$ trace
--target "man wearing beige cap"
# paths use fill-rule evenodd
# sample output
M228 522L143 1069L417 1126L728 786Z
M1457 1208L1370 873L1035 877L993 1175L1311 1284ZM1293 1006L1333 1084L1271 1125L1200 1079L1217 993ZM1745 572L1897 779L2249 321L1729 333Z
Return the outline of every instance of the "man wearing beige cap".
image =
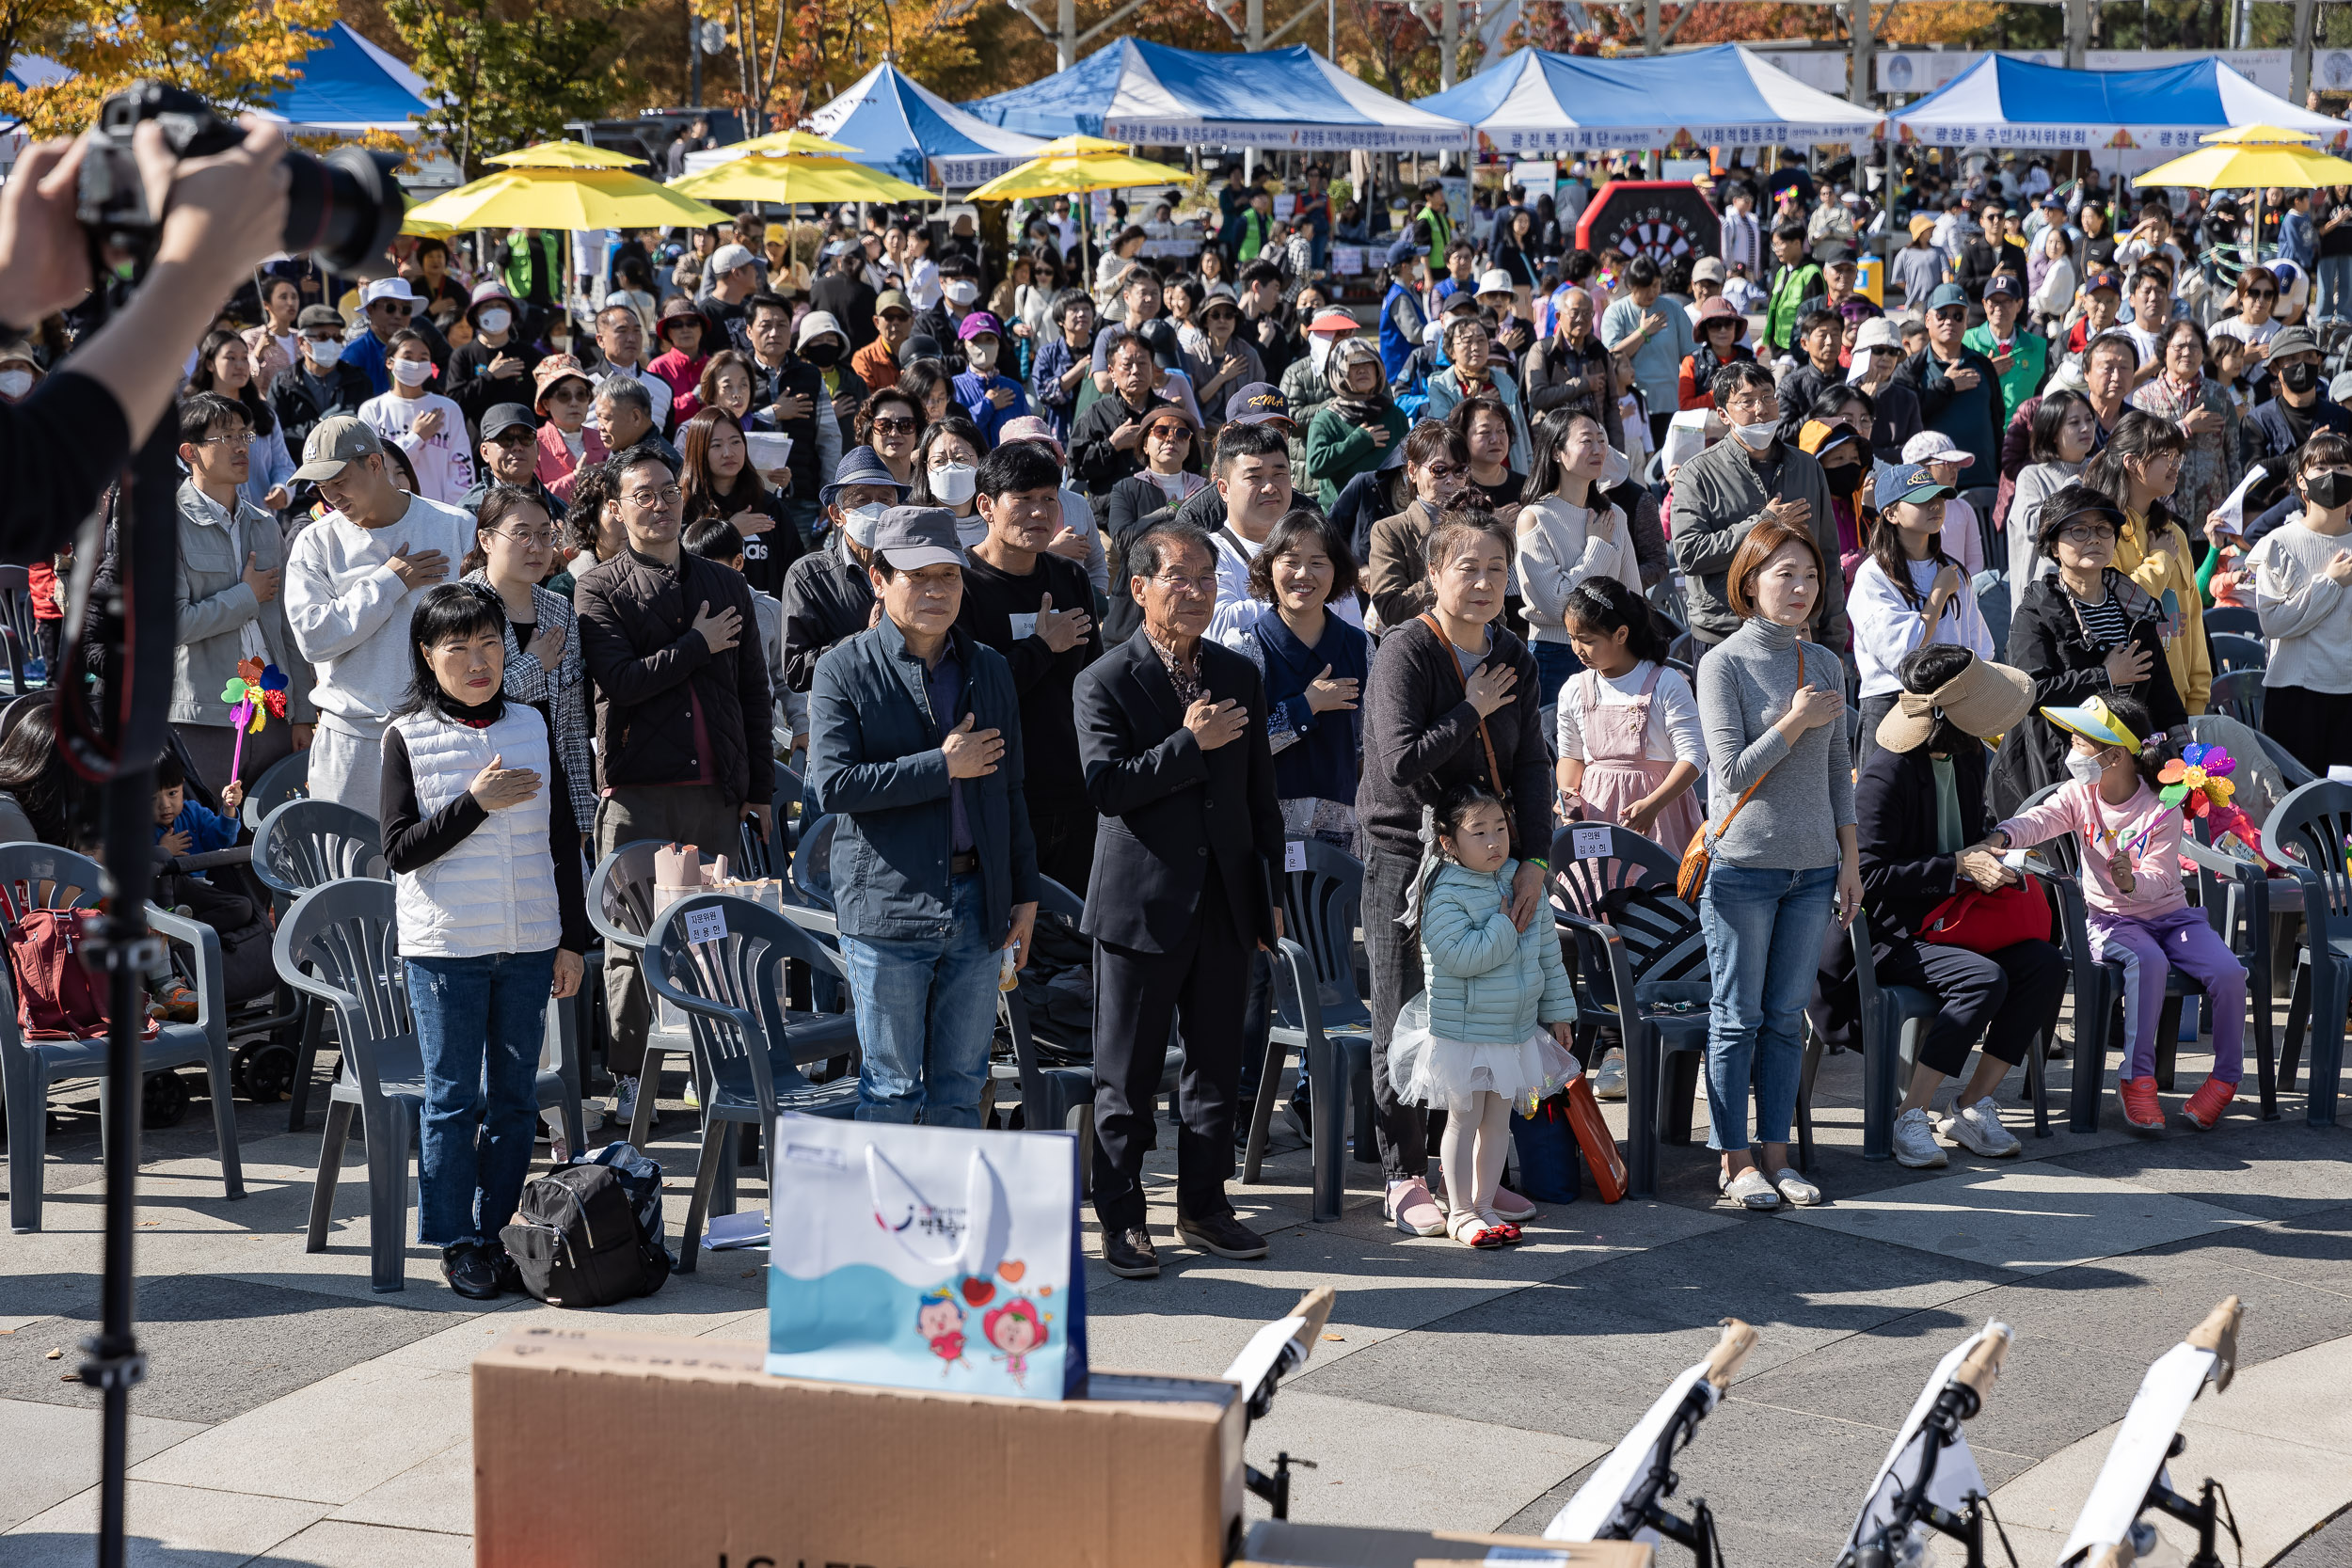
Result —
M466 511L405 492L394 483L381 440L373 428L355 416L333 416L312 428L294 479L316 483L329 511L294 538L282 590L294 642L314 670L318 725L310 753L309 792L311 799L334 800L375 818L379 813L380 742L387 721L411 683L412 668L408 636L413 603L423 591L452 579L473 541L473 520Z

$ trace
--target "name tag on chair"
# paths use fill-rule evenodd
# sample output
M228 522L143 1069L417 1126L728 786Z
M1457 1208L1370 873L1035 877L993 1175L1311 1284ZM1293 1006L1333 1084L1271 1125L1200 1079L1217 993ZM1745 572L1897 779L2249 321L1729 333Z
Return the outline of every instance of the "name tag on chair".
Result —
M728 935L723 911L716 907L689 911L683 917L686 938L690 944L700 944L723 940Z

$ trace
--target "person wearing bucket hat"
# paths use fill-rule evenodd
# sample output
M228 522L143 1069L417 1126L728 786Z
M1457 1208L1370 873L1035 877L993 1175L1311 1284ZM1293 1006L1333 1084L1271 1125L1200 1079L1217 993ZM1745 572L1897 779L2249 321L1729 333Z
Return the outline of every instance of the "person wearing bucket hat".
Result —
M1855 804L1868 930L1879 984L1910 986L1934 996L1939 1008L1920 1043L1894 1131L1895 1158L1907 1167L1942 1167L1947 1163L1929 1104L1946 1079L1960 1072L1981 1037L1982 1054L1942 1122L1943 1136L1971 1152L1995 1158L2018 1154L2020 1144L2001 1124L1995 1097L2003 1080L2039 1036L2047 1042L2070 974L2065 957L2046 937L2026 934L1989 952L1933 939L1954 902L2021 887L2022 875L1979 846L1990 823L1986 743L2023 721L2033 705L2033 683L2024 673L1947 641L1908 653L1897 668L1901 695L1874 728L1875 748L1856 777ZM1825 952L1821 996L1833 1028L1842 1026L1854 1008L1852 943L1841 940Z
M1944 544L1946 509L1956 499L1954 489L1934 471L1915 464L1880 468L1875 481L1873 501L1879 519L1868 539L1868 553L1857 570L1849 602L1860 683L1861 756L1866 762L1876 748L1879 723L1896 705L1905 689L1898 669L1912 651L1926 644L1956 644L1989 661L1995 648L1967 577Z
M835 422L841 431L852 430L858 413L871 388L851 366L850 338L839 318L823 309L810 309L802 315L794 329L795 356L816 369L834 408Z
M447 394L475 425L495 404L523 401L541 354L529 343L523 311L503 283L492 278L474 287L466 313L475 334L472 341L455 349L451 356Z
M710 332L706 316L682 293L665 301L653 331L661 351L644 365L647 372L662 380L672 389L672 415L680 424L699 410L698 385L711 354Z
M1002 426L1009 420L1030 417L1031 407L1020 383L1000 370L1007 336L995 315L977 309L964 316L956 330L966 368L953 378L952 394L982 434L987 448L993 448Z
M1871 399L1870 447L1879 461L1899 461L1902 445L1922 428L1917 397L1898 376L1904 360L1901 326L1887 317L1876 317L1862 324L1852 347L1847 383Z
M2188 817L2229 802L2233 764L2221 747L2191 746L2185 755L2138 701L2117 694L2040 708L2041 716L2068 737L2067 782L2047 799L2007 816L1981 843L1995 853L2026 848L2061 835L2077 841L2092 958L2099 961L2121 960L2124 973L2123 999L2130 1041L2118 1086L2127 1126L2137 1132L2160 1132L2166 1124L2154 1077L2158 1028L2169 968L2177 968L2201 991L2213 1022L2213 1069L2181 1111L2193 1127L2209 1130L2233 1097L2240 1078L2248 986L2246 971L2201 911L2188 904L2179 865Z
M1682 359L1678 374L1677 408L1683 410L1712 408L1711 385L1714 374L1723 365L1755 356L1746 343L1747 322L1721 294L1700 303L1692 314L1693 350Z
M609 451L600 434L589 418L595 399L594 382L571 355L549 355L533 369L533 408L545 421L539 430L537 478L567 504L580 470L604 463Z

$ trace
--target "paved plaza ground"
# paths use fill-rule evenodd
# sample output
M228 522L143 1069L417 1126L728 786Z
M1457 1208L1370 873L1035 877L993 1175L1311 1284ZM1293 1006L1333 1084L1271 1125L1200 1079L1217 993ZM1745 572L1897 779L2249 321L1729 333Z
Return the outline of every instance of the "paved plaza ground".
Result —
M2010 1324L2017 1343L1971 1439L2023 1568L2051 1565L2147 1364L2232 1292L2247 1304L2238 1381L2193 1408L2176 1481L2220 1477L2245 1533L2244 1563L2334 1568L2351 1560L2352 1449L2352 1132L2309 1129L2299 1095L2281 1097L2282 1121L2260 1123L2249 1094L2215 1133L2133 1137L2111 1104L2102 1134L2034 1139L2017 1109L2024 1158L1916 1172L1859 1158L1858 1058L1826 1061L1818 1105L1824 1208L1759 1217L1722 1208L1703 1149L1667 1149L1659 1200L1550 1210L1516 1251L1476 1254L1445 1240L1406 1240L1378 1222L1375 1167L1354 1164L1344 1221L1310 1222L1305 1154L1285 1130L1263 1184L1235 1192L1244 1218L1274 1237L1268 1262L1232 1264L1174 1247L1171 1162L1155 1155L1153 1224L1168 1267L1157 1282L1123 1282L1089 1266L1089 1331L1097 1365L1214 1375L1255 1328L1316 1284L1339 1292L1327 1337L1248 1440L1257 1463L1282 1448L1319 1464L1296 1477L1295 1517L1355 1523L1538 1532L1606 1449L1734 1314L1762 1331L1741 1377L1681 1463L1684 1494L1710 1500L1732 1568L1829 1564L1894 1428L1940 1354L1989 1317ZM328 1252L306 1255L302 1234L320 1133L287 1134L284 1107L239 1106L249 1198L221 1199L201 1101L183 1127L149 1135L139 1218L140 1331L151 1375L135 1398L130 1518L136 1561L437 1567L472 1559L469 1360L506 1331L560 1313L514 1298L485 1312L442 1287L432 1252L411 1246L404 1293L369 1291L361 1158L352 1150ZM0 1567L89 1561L98 1430L96 1394L64 1380L97 1313L101 1200L95 1093L64 1101L51 1141L46 1231L0 1239ZM705 1255L700 1273L601 1318L663 1333L755 1339L764 1333L762 1254ZM688 1115L672 1110L656 1139L681 1221L692 1159ZM2206 1058L2184 1048L2182 1089L2201 1080Z

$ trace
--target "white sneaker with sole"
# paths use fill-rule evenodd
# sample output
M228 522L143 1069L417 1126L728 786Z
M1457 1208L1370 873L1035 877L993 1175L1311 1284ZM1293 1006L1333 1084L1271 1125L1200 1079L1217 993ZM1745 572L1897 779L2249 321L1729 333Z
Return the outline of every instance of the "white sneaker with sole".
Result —
M1606 1053L1593 1076L1593 1088L1597 1099L1604 1101L1621 1101L1627 1098L1627 1071L1624 1053L1621 1048L1613 1048Z
M1929 1114L1924 1108L1916 1107L1901 1112L1894 1127L1892 1138L1895 1158L1900 1165L1912 1168L1942 1168L1949 1163L1947 1153L1936 1141Z
M2022 1147L2018 1139L2002 1125L1994 1100L1985 1097L1973 1105L1958 1108L1945 1119L1941 1130L1944 1135L1977 1154L1990 1158L2003 1158L2018 1154Z
M1757 1168L1752 1166L1741 1171L1738 1177L1727 1180L1719 1173L1719 1190L1723 1195L1740 1202L1752 1211L1769 1211L1778 1208L1782 1201L1781 1195Z
M625 1126L632 1120L636 1107L640 1080L633 1076L616 1076L612 1114L613 1120Z
M1820 1190L1794 1168L1784 1167L1773 1177L1774 1185L1783 1198L1790 1204L1801 1207L1819 1206L1823 1199Z

